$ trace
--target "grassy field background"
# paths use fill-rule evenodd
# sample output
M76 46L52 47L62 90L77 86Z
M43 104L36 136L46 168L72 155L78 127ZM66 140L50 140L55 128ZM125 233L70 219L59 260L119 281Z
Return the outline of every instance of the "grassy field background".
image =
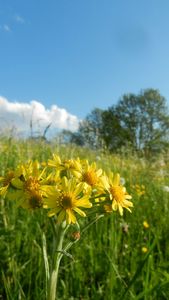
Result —
M112 155L101 152L95 152L87 149L61 145L54 143L46 143L42 141L22 141L10 139L0 139L0 175L4 174L7 169L16 168L19 163L25 162L29 159L37 159L41 162L46 162L55 152L63 158L69 159L78 157L87 159L91 162L96 161L97 165L104 170L110 169L119 173L125 180L125 185L129 194L131 194L134 207L131 214L126 210L122 218L117 212L101 219L89 229L75 245L70 250L73 259L65 256L61 263L58 286L58 299L63 300L122 300L126 299L165 300L169 300L169 164L169 154L161 154L157 157L143 158L126 150L122 153ZM1 196L0 204L0 299L18 300L22 299L31 300L45 299L45 291L46 287L44 263L42 253L42 234L45 233L47 240L47 246L50 254L52 232L49 219L43 209L31 213L21 208L17 208L13 202L4 200Z

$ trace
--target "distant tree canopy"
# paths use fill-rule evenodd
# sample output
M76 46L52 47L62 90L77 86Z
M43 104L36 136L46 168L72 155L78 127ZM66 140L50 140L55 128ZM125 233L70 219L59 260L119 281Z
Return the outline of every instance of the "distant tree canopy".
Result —
M159 149L168 142L169 124L169 119L168 110L165 98L161 96L157 90L149 89L141 91L138 95L132 94L124 95L119 101L116 106L113 106L103 113L103 129L105 129L104 139L106 142L107 147L113 150L117 147L128 144L129 143L134 149L139 150L147 150L154 151ZM108 121L109 125L106 125ZM109 123L112 122L112 125ZM111 122L109 118L111 118Z
M78 144L89 146L96 149L104 146L110 151L114 151L120 148L128 145L132 146L134 150L140 150L152 152L161 150L168 145L169 129L169 115L165 97L161 96L158 90L151 89L141 90L141 91L138 95L130 94L123 95L116 105L112 106L106 110L102 110L96 107L81 123L78 132L70 134L70 142L74 142Z
M102 127L103 129L102 118L103 110L96 108L89 114L87 116L80 124L79 129L79 134L83 137L85 144L85 145L90 146L90 147L96 149L96 148L100 148L104 145L102 145L103 141L102 136Z

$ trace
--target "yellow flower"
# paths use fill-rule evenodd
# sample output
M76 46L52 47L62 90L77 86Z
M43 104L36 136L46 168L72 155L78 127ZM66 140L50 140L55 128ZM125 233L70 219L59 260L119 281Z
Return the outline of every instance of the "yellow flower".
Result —
M110 173L108 179L108 184L106 188L109 194L110 199L112 202L112 210L116 211L118 209L121 216L123 215L123 208L125 208L131 212L130 208L128 207L133 207L133 203L130 201L128 200L132 198L126 191L126 188L120 184L120 175L118 174L114 175L113 173Z
M144 185L134 184L136 185L132 185L133 190L134 189L138 196L140 196L144 195L146 191L145 190L145 186Z
M0 177L0 182L2 186L0 188L0 195L2 195L6 197L8 194L9 193L10 195L9 188L13 188L12 182L14 179L15 178L20 177L22 173L22 171L19 165L15 171L11 170L6 173L5 175Z
M53 154L53 160L49 159L48 161L48 165L52 167L59 167L61 164L61 160L59 156L55 154Z
M97 169L96 164L95 162L94 162L90 164L89 163L87 160L83 160L85 161L82 161L82 167L80 176L78 178L79 181L84 183L85 185L85 189L90 191L94 193L95 195L103 193L104 189L105 189L105 180L107 180L106 176L104 175L102 169Z
M12 180L15 176L15 173L12 171L8 172L5 176L0 177L0 182L2 183L2 187L0 187L0 195L4 195L3 196L6 194L7 190L10 185Z
M35 191L25 191L25 192L17 190L13 195L17 201L17 205L22 207L23 208L31 210L35 210L34 209L43 207L43 196L41 192Z
M149 225L147 221L144 221L143 223L143 227L146 229L150 228L149 227Z
M12 185L17 189L21 189L25 190L30 191L38 190L40 185L43 180L43 175L45 170L44 168L41 172L39 163L37 161L33 162L32 161L27 164L23 165L20 166L20 174L19 178L18 176L13 179L12 180Z
M88 185L93 186L97 185L98 182L101 175L102 175L102 171L101 169L97 170L96 168L96 164L94 161L90 166L87 160L85 160L83 164L82 177L82 181L87 183Z
M87 208L91 208L92 204L89 201L89 196L90 195L82 193L84 192L84 184L82 183L77 183L76 179L72 178L68 180L65 176L61 178L61 182L59 186L55 187L50 187L50 189L46 188L46 196L44 199L44 208L49 208L50 210L48 214L48 216L58 215L58 222L62 222L62 221L66 220L67 224L74 223L76 223L76 219L75 212L84 217L86 216L85 212L82 211L79 207Z
M143 253L147 253L148 252L148 248L144 246L143 248L142 246L142 251Z
M71 174L77 177L79 177L79 175L81 168L81 164L79 158L75 159L64 160L62 161L60 157L58 155L54 154L53 155L53 160L48 160L48 166L57 168L56 169L56 170L60 170L60 173L61 177L66 176L66 177L70 177Z
M104 206L103 206L106 213L112 213L112 205L105 204Z
M23 207L24 208L33 209L38 208L42 206L42 198L44 193L42 188L42 184L44 184L46 179L44 181L43 178L44 170L40 171L38 162L29 162L28 164L20 166L20 176L12 179L11 182L13 188L15 189L13 193L11 191L10 195L10 199L12 200L16 200L18 205Z

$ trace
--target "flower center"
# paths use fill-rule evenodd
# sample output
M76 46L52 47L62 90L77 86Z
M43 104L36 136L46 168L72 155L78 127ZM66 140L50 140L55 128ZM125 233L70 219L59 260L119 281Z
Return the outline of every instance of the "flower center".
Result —
M25 181L24 186L27 191L37 191L39 188L39 181L37 179L30 176L28 180Z
M84 181L90 185L91 186L95 185L97 183L98 179L95 173L96 172L90 171L88 171L84 173L83 176L83 181Z
M73 198L72 195L63 195L61 201L61 205L64 209L68 209L73 207L73 200L72 202Z
M30 196L29 200L29 204L32 209L39 208L42 206L42 199L40 195L38 194L34 194Z
M111 186L110 191L111 194L114 199L118 202L123 202L124 198L124 192L122 187L120 186Z

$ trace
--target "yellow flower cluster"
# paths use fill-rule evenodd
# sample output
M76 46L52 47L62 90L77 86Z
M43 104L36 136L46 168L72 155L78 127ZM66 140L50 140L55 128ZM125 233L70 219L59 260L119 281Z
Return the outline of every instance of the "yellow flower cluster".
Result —
M136 184L134 185L132 185L131 188L135 191L138 196L141 196L145 194L146 192L145 187L142 183L142 185Z
M25 164L19 165L17 169L9 172L4 176L0 178L1 187L0 188L0 194L8 199L15 200L18 206L29 209L43 208L48 210L48 216L56 215L58 223L66 220L67 224L76 223L77 214L80 216L85 217L89 208L91 212L104 213L110 213L117 210L119 211L120 215L123 215L123 208L125 208L131 212L130 208L133 207L133 203L130 201L131 197L127 192L125 187L120 183L120 175L111 173L107 174L101 169L98 169L95 162L90 164L87 160L73 159L67 160L63 160L57 155L53 155L53 159L50 159L45 165L44 163L40 165L37 161L30 161Z

